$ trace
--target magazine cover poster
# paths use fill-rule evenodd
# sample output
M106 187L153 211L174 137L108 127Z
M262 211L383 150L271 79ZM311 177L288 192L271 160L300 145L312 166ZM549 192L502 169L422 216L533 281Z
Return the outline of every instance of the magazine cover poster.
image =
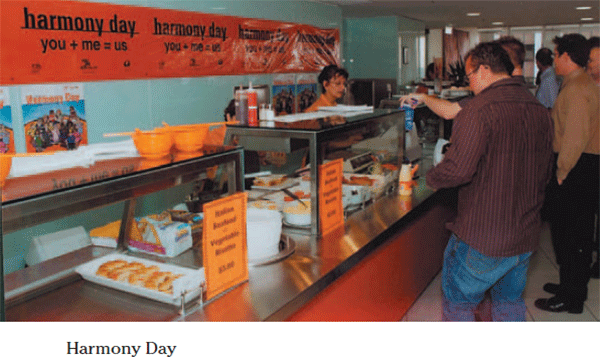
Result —
M12 120L10 100L8 91L8 87L0 87L0 153L15 153L14 134Z
M85 102L83 92L83 84L77 84L37 85L22 87L22 105L25 139L27 152L41 152L50 151L73 150L80 146L88 144L87 133L87 123L85 119Z
M272 88L272 97L273 109L276 116L292 114L296 113L295 94L294 74L282 74L275 77Z
M302 113L316 101L318 96L317 95L318 86L317 85L317 74L300 74L297 76L296 95L296 102L298 106L298 112Z

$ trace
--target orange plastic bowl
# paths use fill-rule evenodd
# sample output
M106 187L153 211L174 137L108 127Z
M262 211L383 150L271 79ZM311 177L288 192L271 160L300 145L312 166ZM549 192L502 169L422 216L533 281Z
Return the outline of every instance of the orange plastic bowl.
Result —
M184 152L192 152L200 150L203 146L204 142L209 130L209 127L204 125L181 125L183 126L170 127L172 134L174 144L177 150Z
M139 154L145 158L154 159L158 159L168 155L173 143L173 139L169 130L162 128L157 128L147 131L142 131L137 129L132 137Z
M0 154L0 187L3 187L5 182L6 178L9 174L12 162L12 156L3 154Z

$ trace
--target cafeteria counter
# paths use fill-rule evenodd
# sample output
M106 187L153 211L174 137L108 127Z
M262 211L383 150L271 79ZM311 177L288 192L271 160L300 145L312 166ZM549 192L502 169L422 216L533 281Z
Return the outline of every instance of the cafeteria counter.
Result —
M399 321L419 295L441 269L443 252L449 236L444 223L452 219L455 211L455 194L445 190L434 192L426 187L424 179L420 177L411 197L403 197L394 193L384 197L347 218L344 226L329 235L320 237L283 231L295 244L295 252L285 259L271 264L250 267L248 281L203 304L188 304L182 312L179 308L125 293L82 280L72 269L83 254L95 256L107 253L100 248L86 248L86 253L76 252L44 263L36 267L37 273L27 269L6 275L6 285L10 290L27 283L30 274L42 274L49 269L61 274L55 279L60 282L32 299L7 298L6 321L170 321L175 320L198 321Z

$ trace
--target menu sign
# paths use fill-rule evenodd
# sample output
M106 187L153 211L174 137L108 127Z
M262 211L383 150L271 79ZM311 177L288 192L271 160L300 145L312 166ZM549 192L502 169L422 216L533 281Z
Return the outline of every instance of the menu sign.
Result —
M209 300L214 297L234 286L248 280L247 246L246 237L246 221L247 193L242 192L210 202L203 206L204 215L203 230L203 261L207 286L206 299Z
M319 171L319 206L320 224L322 235L324 236L344 223L342 196L343 160L339 159L321 165Z
M322 29L307 25L185 11L77 1L25 0L2 1L0 9L0 41L5 51L0 52L0 85L26 84L148 78L183 77L271 73L318 72L325 65L340 62L339 29Z

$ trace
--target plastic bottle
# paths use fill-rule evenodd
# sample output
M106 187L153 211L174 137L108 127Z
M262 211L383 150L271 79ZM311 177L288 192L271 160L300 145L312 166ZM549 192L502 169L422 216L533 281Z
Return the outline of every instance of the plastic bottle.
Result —
M236 99L239 104L240 105L236 104L236 120L242 125L248 125L248 100L247 93L240 84L240 89L236 91L235 96Z
M413 128L414 118L414 109L409 105L405 103L400 109L404 111L405 113L405 130L410 132Z
M252 86L252 82L249 82L249 89L245 92L247 92L248 114L248 126L258 126L258 118L257 97L257 93Z
M241 121L240 103L241 99L241 92L240 94L241 89L236 89L234 93L234 98L235 112L236 120Z

